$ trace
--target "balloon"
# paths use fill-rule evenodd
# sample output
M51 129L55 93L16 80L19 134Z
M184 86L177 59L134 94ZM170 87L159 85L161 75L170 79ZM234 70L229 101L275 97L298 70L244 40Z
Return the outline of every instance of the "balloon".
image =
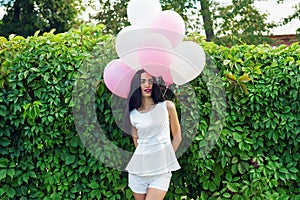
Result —
M142 68L143 68L149 73L154 76L160 76L165 73L172 61L172 53L171 55L172 50L172 46L169 40L163 36L158 34L150 34L140 43L139 47L138 56Z
M145 39L145 35L149 34L149 29L142 29L135 26L128 26L124 28L117 34L115 46L117 54L123 62L133 69L136 70L140 68L140 66L137 53L139 46L140 41Z
M114 94L123 98L127 98L130 88L131 81L136 71L135 71L126 65L123 61L119 59L115 59L108 63L104 70L104 82L108 89Z
M143 27L148 26L150 25L152 20L156 14L157 14L163 11L162 10L159 0L130 0L127 7L127 12L128 20L131 24L132 25Z
M117 34L116 39L115 45L116 51L119 56L121 56L134 47L135 49L134 40L135 42L138 38L136 37L143 36L141 32L138 30L140 30L138 27L134 26L128 26L124 28Z
M183 19L179 14L174 11L170 10L166 10L156 15L151 24L151 27L155 33L156 32L162 34L168 38L171 42L174 48L178 43L180 43L185 35L185 23Z
M167 69L162 75L162 77L166 84L167 85L174 83L172 77L171 73L169 68L167 68Z
M186 41L177 45L174 49L173 61L171 65L170 66L170 70L172 77L173 81L178 85L181 85L186 83L192 80L198 76L202 71L204 67L206 58L205 57L205 53L202 47L196 43L191 41Z

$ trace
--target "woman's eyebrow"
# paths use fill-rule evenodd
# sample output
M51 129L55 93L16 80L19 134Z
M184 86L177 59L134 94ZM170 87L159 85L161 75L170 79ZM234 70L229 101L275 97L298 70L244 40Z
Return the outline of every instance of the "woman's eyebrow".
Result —
M140 79L143 80L153 80L153 78L149 78L151 79Z

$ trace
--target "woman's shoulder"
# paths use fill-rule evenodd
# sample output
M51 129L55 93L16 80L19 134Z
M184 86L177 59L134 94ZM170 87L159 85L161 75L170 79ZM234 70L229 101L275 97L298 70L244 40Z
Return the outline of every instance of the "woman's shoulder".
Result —
M169 111L172 110L176 109L174 102L173 102L169 100L165 100L165 102L166 106Z
M134 109L130 111L129 115L131 116L137 113L137 109L135 107Z

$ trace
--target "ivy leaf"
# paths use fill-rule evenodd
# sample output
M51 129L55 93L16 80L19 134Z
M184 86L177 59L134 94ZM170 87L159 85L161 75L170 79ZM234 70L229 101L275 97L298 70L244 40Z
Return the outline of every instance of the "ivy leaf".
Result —
M293 173L298 173L298 169L294 167L290 167L292 168L289 168L289 171Z
M289 113L291 111L291 107L287 106L285 106L283 110L283 113Z
M75 162L75 158L77 158L73 155L68 155L66 159L66 164L71 164Z
M7 169L1 169L0 172L0 180L2 180L2 179L6 178L7 173Z
M231 73L227 73L229 74L226 74L226 77L229 82L236 82L237 80L237 78L233 75Z
M95 189L99 188L99 184L95 182L93 182L89 184L89 187L93 188L91 189Z
M5 147L9 146L10 145L10 141L7 137L4 137L0 138L0 146Z
M253 73L254 71L254 73L259 75L262 74L260 67L261 66L255 66L254 69Z
M280 172L288 174L289 173L287 169L282 167L282 168L279 169L279 173Z
M236 139L237 142L241 142L243 139L243 138L241 134L237 132L233 132L232 134L235 141Z
M223 63L223 65L227 65L232 62L231 61L231 60L224 60Z
M227 183L227 188L232 192L238 192L238 188L236 184L234 183Z
M239 82L245 83L250 81L251 80L249 76L247 75L249 74L246 74L242 75L240 78L239 76L239 80L238 78Z
M7 110L6 106L2 105L0 105L0 116L1 116L5 117L6 115Z
M7 191L7 196L11 198L13 198L15 196L16 192L14 188L9 188Z
M2 168L6 168L8 166L9 160L5 158L0 158L0 167Z
M246 85L242 83L240 83L240 85L244 93L247 95L249 94L248 89Z

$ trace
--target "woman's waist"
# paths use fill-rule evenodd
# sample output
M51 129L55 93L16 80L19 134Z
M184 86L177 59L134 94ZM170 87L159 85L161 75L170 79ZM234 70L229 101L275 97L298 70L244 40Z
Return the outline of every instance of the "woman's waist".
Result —
M171 142L170 138L164 137L159 137L155 138L141 138L137 139L137 141L138 145L145 146L154 146L164 144L164 145L168 144L172 143Z

